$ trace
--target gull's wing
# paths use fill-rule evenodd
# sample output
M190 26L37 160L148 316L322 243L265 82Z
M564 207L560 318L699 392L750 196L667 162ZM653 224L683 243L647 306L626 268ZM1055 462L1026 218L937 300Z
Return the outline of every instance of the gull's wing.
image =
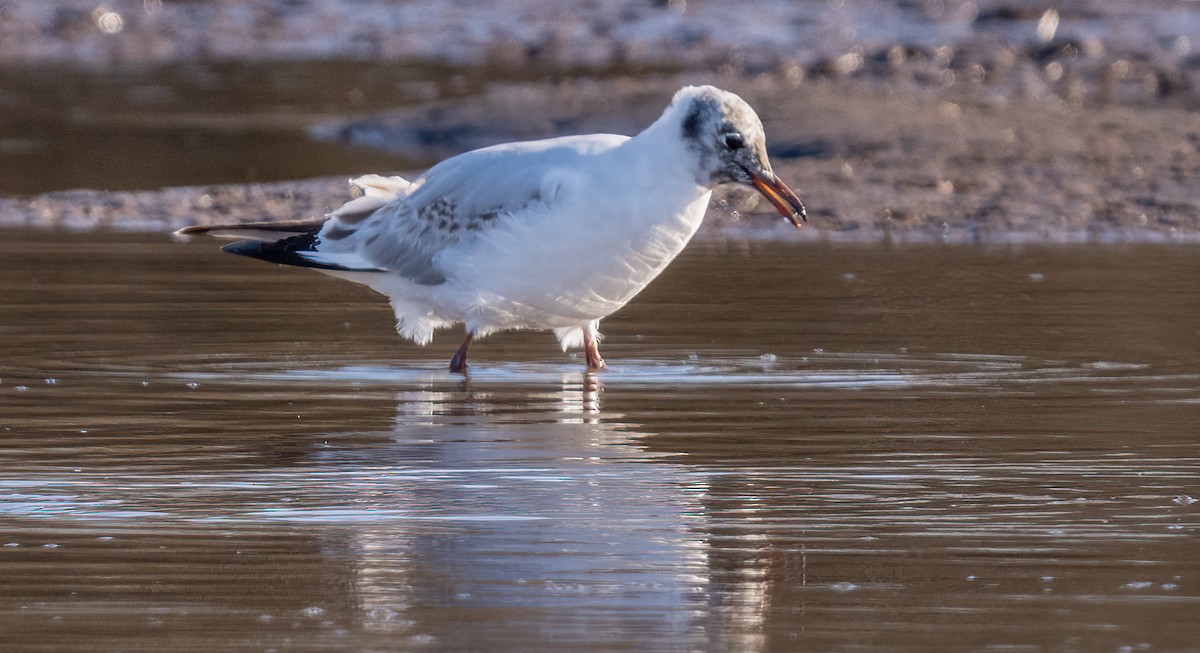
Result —
M502 145L469 152L441 162L408 186L396 189L373 178L371 183L358 184L367 193L333 212L316 236L311 249L297 253L318 266L351 270L392 271L423 285L436 285L445 281L445 271L438 268L434 258L440 251L470 241L509 221L520 220L534 212L553 212L566 186L586 168L588 158L617 146L629 137L610 135L588 135Z

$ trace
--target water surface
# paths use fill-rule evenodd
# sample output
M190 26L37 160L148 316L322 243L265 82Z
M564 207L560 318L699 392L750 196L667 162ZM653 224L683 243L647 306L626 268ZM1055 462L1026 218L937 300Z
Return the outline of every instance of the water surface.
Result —
M229 63L186 63L164 66L118 66L102 70L35 67L0 67L0 195L31 194L83 187L111 190L154 189L167 186L248 183L428 167L436 161L312 139L308 129L331 119L480 93L485 86L501 79L484 71L453 71L434 65L369 64L358 62L303 62Z
M331 278L220 254L211 243L174 244L164 237L6 232L0 253L0 646L16 650L774 650L1185 650L1198 642L1200 489L1200 250L1186 246L972 248L935 246L892 248L753 242L695 246L632 305L603 323L610 373L585 376L581 359L560 353L548 333L500 334L476 344L469 379L444 371L459 334L445 332L426 350L400 341L381 297Z

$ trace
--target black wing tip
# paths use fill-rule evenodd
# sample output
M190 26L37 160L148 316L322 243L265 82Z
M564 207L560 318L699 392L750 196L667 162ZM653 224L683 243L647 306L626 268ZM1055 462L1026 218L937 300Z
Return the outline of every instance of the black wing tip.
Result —
M271 242L249 240L239 241L226 245L220 249L225 252L278 264L324 270L354 272L379 271L373 268L369 269L353 268L314 260L303 255L304 252L313 251L319 240L315 234L306 234Z
M232 254L265 260L269 260L267 257L272 254L268 250L273 243L266 243L259 241L243 240L221 246L221 251L227 252Z
M268 242L252 240L239 241L223 246L222 251L233 254L284 265L340 270L344 268L319 263L302 256L301 252L310 251L317 240L311 235L295 237L287 238L274 242Z

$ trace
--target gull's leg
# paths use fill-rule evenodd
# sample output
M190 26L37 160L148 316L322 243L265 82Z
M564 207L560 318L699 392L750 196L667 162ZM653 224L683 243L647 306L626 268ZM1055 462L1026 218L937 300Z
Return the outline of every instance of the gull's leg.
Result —
M459 348L453 356L450 362L449 371L455 373L465 373L468 366L467 359L468 348L473 338L473 334L468 332L464 340Z
M598 337L597 329L595 324L590 324L583 329L584 339L584 349L587 366L588 371L598 371L608 369L598 349Z

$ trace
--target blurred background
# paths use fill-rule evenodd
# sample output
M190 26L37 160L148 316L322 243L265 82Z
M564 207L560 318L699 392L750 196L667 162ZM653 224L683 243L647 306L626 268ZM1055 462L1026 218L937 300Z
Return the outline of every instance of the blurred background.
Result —
M1110 228L1167 230L1195 222L1198 213L1180 174L1195 172L1200 133L1199 3L1182 0L1044 2L1029 0L752 0L735 4L702 0L639 0L561 5L543 2L264 0L245 1L57 0L0 3L0 196L27 196L79 187L113 191L213 184L243 184L382 171L415 171L460 151L506 140L592 131L634 133L657 115L678 85L711 82L745 94L764 116L776 165L794 185L818 190L814 226L853 237L897 230L988 224L1002 230ZM38 212L10 202L5 223L51 222L100 227L135 217L110 205L141 200L111 193L86 216L44 200ZM296 188L309 202L281 204L279 216L325 208L338 184ZM180 195L176 208L142 223L164 228L206 208Z

